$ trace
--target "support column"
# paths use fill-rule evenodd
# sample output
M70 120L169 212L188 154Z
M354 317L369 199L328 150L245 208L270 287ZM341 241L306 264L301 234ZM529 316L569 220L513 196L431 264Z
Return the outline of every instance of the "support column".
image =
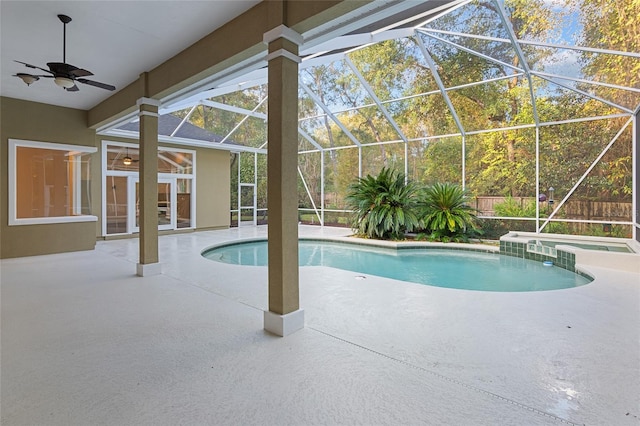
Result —
M158 215L157 211L158 195L158 110L160 102L149 98L142 98L137 101L140 119L139 134L139 224L140 229L139 238L139 262L137 266L137 276L148 276L160 274L161 270L158 253Z
M263 40L268 46L268 189L268 256L269 310L264 312L264 329L280 336L286 336L304 327L304 313L299 307L298 225L297 175L298 153L298 64L300 60L297 47L302 43L302 36L283 25L265 33Z

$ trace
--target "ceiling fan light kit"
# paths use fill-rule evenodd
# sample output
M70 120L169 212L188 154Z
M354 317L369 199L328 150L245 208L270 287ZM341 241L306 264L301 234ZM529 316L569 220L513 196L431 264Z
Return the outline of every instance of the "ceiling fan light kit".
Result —
M59 86L68 89L74 86L75 84L73 80L69 78L59 76L54 78L54 82Z
M129 166L133 163L136 163L140 160L135 160L130 156L128 151L128 147L126 147L126 151L125 155L121 160L123 165L128 166ZM109 160L112 161L116 161L120 155L121 151L120 151L117 156L113 159Z
M35 82L39 80L39 77L24 73L17 73L16 76L22 79L24 83L28 85L28 86Z
M72 19L68 16L60 14L58 17L63 24L63 62L47 62L48 69L43 68L20 61L14 61L24 65L29 68L37 69L48 73L52 75L35 75L24 73L18 73L14 75L20 79L29 86L33 83L41 78L53 78L55 84L67 91L74 92L79 90L75 83L77 82L111 91L115 90L115 86L86 79L84 77L94 75L91 72L66 63L66 26Z

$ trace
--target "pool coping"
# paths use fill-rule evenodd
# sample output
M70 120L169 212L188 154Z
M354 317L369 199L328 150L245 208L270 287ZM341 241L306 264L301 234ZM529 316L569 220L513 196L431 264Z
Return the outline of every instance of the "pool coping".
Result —
M299 237L299 241L329 241L365 246L384 248L393 248L398 250L413 249L443 249L459 251L466 251L490 253L501 254L498 246L489 245L474 243L456 243L452 242L448 243L420 241L395 241L366 239L352 235L348 236L325 236ZM264 241L268 241L267 237L249 237L235 240L231 242L225 242L208 246L201 250L201 255L207 251L213 249L237 244Z

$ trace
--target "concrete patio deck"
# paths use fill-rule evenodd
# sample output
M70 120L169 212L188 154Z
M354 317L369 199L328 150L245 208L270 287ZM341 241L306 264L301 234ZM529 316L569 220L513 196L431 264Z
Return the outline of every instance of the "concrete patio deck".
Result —
M597 277L593 283L572 289L522 293L481 292L432 287L371 276L357 281L355 273L323 267L305 267L300 270L301 307L305 310L306 328L283 339L262 331L263 311L267 306L267 269L221 264L200 257L202 249L220 242L266 235L266 227L256 227L160 236L161 276L135 277L138 249L138 239L100 241L94 251L0 260L1 306L1 421L3 425L211 425L406 424L462 425L554 425L559 424L640 425L640 274L581 265ZM338 236L350 233L345 229L300 226L300 236Z

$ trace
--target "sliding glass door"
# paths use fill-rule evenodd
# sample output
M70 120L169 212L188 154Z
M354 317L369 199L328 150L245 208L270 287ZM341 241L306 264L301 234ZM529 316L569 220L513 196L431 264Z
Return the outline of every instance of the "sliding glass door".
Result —
M177 201L176 183L175 179L158 179L158 195L157 206L158 230L170 230L177 228ZM130 197L129 204L130 232L139 232L140 216L140 186L138 177L129 177L129 191Z

